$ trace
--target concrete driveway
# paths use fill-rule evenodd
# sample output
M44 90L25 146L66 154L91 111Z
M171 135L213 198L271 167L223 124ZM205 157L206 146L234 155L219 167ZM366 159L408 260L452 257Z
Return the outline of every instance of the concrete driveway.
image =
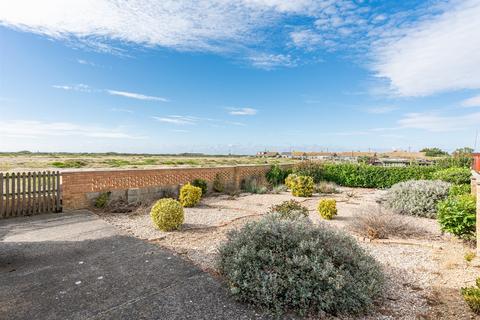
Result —
M87 210L72 213L56 214L10 219L0 221L0 319L255 319L266 318L250 308L231 299L225 289L216 279L182 259L157 246L123 234Z

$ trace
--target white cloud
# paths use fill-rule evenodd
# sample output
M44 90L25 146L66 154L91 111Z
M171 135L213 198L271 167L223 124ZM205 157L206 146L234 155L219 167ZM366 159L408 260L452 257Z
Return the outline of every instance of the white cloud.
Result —
M434 113L411 113L407 114L401 119L398 122L401 128L419 129L434 132L460 131L469 128L480 126L480 112L457 116L445 116Z
M52 87L56 89L60 89L70 91L88 92L92 92L93 90L91 87L85 84L76 84L74 85L52 85Z
M158 101L164 102L168 102L168 99L161 97L144 95L144 94L130 92L113 90L107 89L109 90L106 90L110 95L119 96L135 99L141 100Z
M249 56L247 60L255 67L262 69L269 70L274 69L280 66L289 67L293 67L297 64L290 55L281 54L261 53L256 53Z
M368 113L375 114L384 114L389 113L398 109L398 107L392 106L384 106L380 107L373 107L366 110Z
M90 61L83 59L77 59L77 62L80 64L92 66L96 66L96 64Z
M151 117L157 121L178 125L192 125L197 123L198 119L199 118L187 116L171 115L172 116L161 117L155 116Z
M461 103L461 105L464 107L480 107L480 95L479 95L463 100Z
M258 111L257 109L250 108L246 107L248 108L227 108L229 111L230 109L229 114L231 115L238 116L255 115L259 112Z
M476 0L467 0L465 1L451 1L449 6L445 7L442 14L425 18L421 22L392 30L390 34L384 33L380 41L375 44L373 67L379 77L384 77L390 80L392 89L400 96L423 96L441 92L463 89L480 89L480 2Z
M71 123L67 122L48 122L25 120L7 120L9 121L0 122L0 136L19 138L34 138L32 139L51 136L76 136L96 138L115 139L139 139L145 137L136 136L125 132L120 128L115 128L111 129L98 126Z

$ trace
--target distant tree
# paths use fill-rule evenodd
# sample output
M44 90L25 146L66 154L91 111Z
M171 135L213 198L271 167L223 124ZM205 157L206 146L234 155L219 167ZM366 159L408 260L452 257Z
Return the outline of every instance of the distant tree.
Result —
M430 148L425 148L419 151L425 153L425 156L432 157L438 157L447 156L449 155L448 152L442 150L439 148L434 147Z
M464 148L459 148L454 151L453 154L454 156L458 156L469 155L473 153L474 151L474 149L469 147L462 147Z

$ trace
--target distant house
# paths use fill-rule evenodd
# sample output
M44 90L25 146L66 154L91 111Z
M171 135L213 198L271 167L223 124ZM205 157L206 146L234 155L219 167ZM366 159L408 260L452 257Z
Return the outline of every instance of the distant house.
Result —
M280 155L282 158L291 158L293 157L292 152L281 152Z
M261 151L262 152L257 152L256 156L258 157L267 158L271 158L280 157L280 154L277 152Z

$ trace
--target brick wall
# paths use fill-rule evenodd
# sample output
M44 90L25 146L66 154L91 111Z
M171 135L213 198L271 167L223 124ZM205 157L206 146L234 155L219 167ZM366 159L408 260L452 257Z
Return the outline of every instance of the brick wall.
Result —
M238 189L242 181L249 177L256 177L263 180L266 172L270 169L270 165L263 165L261 166L246 166L224 167L202 168L176 168L144 170L85 171L69 172L62 173L62 182L63 208L67 210L87 208L90 204L91 196L103 192L123 192L127 193L129 189L143 189L163 187L176 187L191 181L196 178L204 179L211 184L218 174L227 189L234 190Z

